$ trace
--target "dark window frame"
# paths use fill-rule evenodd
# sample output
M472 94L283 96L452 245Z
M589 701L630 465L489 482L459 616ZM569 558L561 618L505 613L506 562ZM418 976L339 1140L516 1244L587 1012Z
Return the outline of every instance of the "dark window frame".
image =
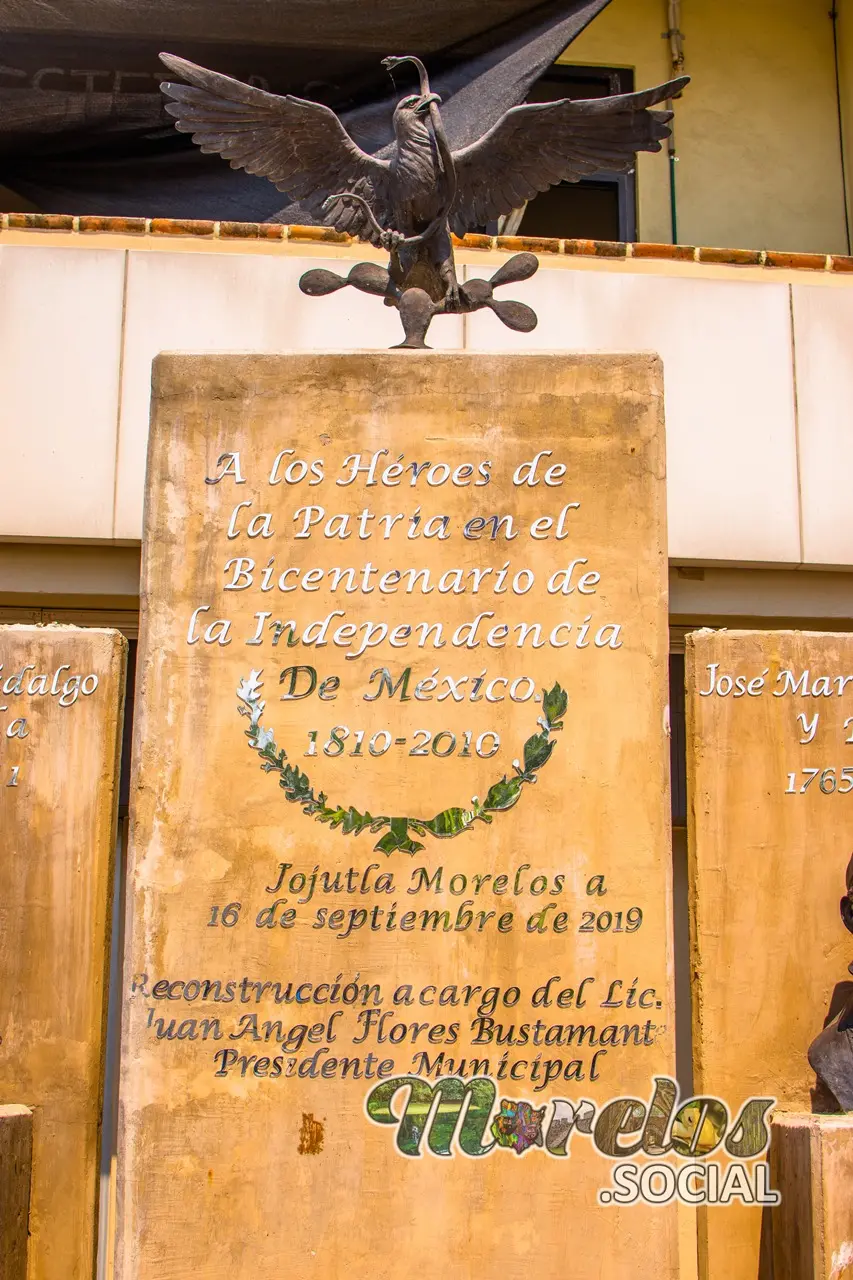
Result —
M553 96L556 101L560 95L559 86L561 82L567 85L588 85L600 92L590 92L589 97L600 97L633 92L635 84L633 69L565 64L553 64L536 83L528 100L548 100L531 96L536 93L536 86L547 84L555 85L556 91ZM578 186L607 186L617 189L619 240L628 244L637 240L637 196L636 173L624 174L603 172L588 180L581 180ZM580 97L577 93L569 92L568 88L563 96ZM519 234L524 234L523 223Z

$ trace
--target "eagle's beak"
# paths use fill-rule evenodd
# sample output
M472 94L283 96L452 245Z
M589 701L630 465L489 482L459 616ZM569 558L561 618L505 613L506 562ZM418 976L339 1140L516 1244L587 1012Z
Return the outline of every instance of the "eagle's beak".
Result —
M415 113L420 116L427 114L432 103L436 103L437 105L441 105L442 99L437 93L430 93L423 96L420 101L414 109Z

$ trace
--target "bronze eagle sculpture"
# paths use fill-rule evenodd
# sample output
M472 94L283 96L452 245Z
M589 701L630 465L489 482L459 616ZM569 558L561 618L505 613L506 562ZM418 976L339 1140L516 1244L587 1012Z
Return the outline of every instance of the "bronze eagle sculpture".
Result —
M304 292L321 296L348 285L379 295L401 312L408 347L422 347L433 315L467 312L488 306L511 328L529 332L536 324L535 314L525 304L495 300L494 286L530 277L539 265L533 254L517 254L490 281L474 280L458 285L451 232L459 236L511 212L555 184L576 181L603 171L622 173L632 170L637 151L658 152L670 132L671 110L651 110L679 95L690 79L683 77L646 91L589 100L563 100L515 106L471 145L453 151L441 121L440 98L430 90L426 67L414 56L386 58L383 64L389 71L407 62L416 66L420 90L400 99L393 114L394 143L373 155L357 146L336 114L326 105L288 95L281 97L168 54L160 54L165 66L186 83L166 82L161 85L178 130L189 134L204 153L220 153L232 166L266 178L326 224L390 251L388 270L375 263L359 263L345 278L325 270L308 271L300 283Z

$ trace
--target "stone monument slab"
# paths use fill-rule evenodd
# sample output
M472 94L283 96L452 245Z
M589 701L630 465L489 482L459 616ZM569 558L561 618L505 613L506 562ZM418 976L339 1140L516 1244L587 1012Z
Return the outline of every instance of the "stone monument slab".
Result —
M776 1097L779 1111L809 1110L816 1080L806 1055L830 1008L834 990L849 964L850 940L839 919L839 899L850 854L853 810L853 637L847 634L701 631L686 638L688 783L694 1010L694 1066L697 1093L714 1093L734 1109L750 1096ZM700 1276L705 1280L753 1280L759 1273L763 1209L758 1205L700 1209Z
M596 1201L613 1167L593 1146L614 1141L612 1101L627 1094L649 1103L654 1075L673 1075L667 690L668 647L662 382L657 358L368 353L306 356L160 356L155 363L143 565L143 615L134 760L121 1102L117 1273L121 1280L159 1280L166 1275L235 1280L283 1271L294 1277L515 1276L529 1273L674 1277L677 1246L674 1207L634 1210Z
M90 1280L95 1267L104 1055L120 748L127 645L118 632L70 627L0 626L0 1013L0 1101L31 1107L34 1113L29 1280Z

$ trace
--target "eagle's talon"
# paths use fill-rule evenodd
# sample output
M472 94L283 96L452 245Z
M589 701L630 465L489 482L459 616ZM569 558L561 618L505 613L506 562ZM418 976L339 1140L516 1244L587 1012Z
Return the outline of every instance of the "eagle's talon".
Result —
M405 239L405 234L399 231L390 229L382 232L380 240L382 247L389 252L393 252Z

